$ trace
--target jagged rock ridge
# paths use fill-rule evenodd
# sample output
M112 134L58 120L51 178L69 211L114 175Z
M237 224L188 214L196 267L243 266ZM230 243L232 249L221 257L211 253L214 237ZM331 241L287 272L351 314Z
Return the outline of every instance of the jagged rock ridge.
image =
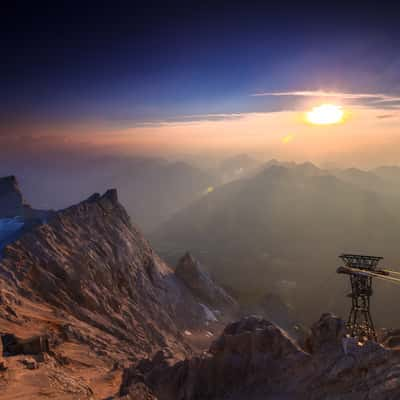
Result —
M400 391L400 352L393 350L388 350L374 342L367 342L361 347L355 338L345 338L345 322L330 314L324 314L318 322L313 326L307 349L302 349L283 331L269 321L256 317L248 317L227 326L220 338L213 344L207 354L176 363L168 352L158 353L151 361L145 360L125 371L120 391L122 397L134 392L149 393L157 400L193 400L197 399L234 400L270 400L274 399L297 400L314 400L371 399L393 400L397 398Z
M4 338L16 336L11 347L7 342L3 350L6 362L15 374L19 365L36 365L29 360L25 360L15 349L22 348L18 343L35 343L36 337L42 338L50 347L50 362L42 354L48 351L40 351L33 357L39 357L41 367L34 374L42 374L40 380L46 386L51 379L71 381L66 387L75 387L84 398L88 398L92 389L99 391L98 386L88 386L88 381L79 380L79 373L74 374L74 369L58 370L55 379L52 364L77 363L76 371L83 361L89 369L92 363L97 374L99 369L110 368L105 376L117 377L120 366L127 362L151 355L159 349L169 347L179 359L192 352L185 340L184 331L205 329L208 323L207 314L198 299L170 267L160 259L130 220L125 210L119 202L116 190L109 190L103 195L95 194L79 204L54 213L23 232L19 238L5 246L0 264L0 333ZM41 398L38 393L29 392L30 399ZM64 397L60 393L54 398L77 398L72 395ZM44 390L41 384L31 390ZM22 385L11 390L25 390ZM88 390L81 388L80 383L87 386Z
M79 204L56 213L49 221L24 234L18 241L7 246L4 250L4 258L0 265L0 274L11 276L16 289L30 299L39 299L125 341L129 342L128 348L132 351L151 352L153 347L167 345L167 333L177 341L181 329L197 327L203 322L205 317L201 307L188 290L175 276L173 272L154 252L148 243L131 223L123 207L118 203L116 190L110 190L102 196L96 194Z

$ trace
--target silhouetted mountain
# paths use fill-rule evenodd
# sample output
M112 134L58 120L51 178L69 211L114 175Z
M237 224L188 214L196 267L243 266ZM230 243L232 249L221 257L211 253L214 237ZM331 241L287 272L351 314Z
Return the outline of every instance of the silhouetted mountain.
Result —
M7 177L0 178L0 218L6 218L21 217L26 219L39 218L45 215L47 213L45 211L35 210L27 203L23 197L16 179L14 176L9 176Z
M153 241L165 257L172 260L185 249L189 250L209 266L219 281L240 291L246 291L264 296L268 292L284 292L288 302L296 304L306 318L315 318L329 305L341 312L339 305L343 300L332 294L342 290L344 282L335 276L335 262L337 255L347 251L383 255L392 263L396 260L398 234L400 226L399 215L387 207L379 193L361 188L357 185L348 183L309 163L292 166L272 165L255 175L220 187L173 217L153 236ZM293 285L283 291L281 281L292 281ZM317 295L323 296L324 305L314 300Z
M52 214L52 211L36 210L31 207L25 200L21 192L17 181L14 176L10 176L6 177L0 178L0 251L9 242L15 239L20 234L31 227L42 222Z
M385 185L385 181L378 176L374 173L369 171L364 171L360 169L354 168L350 168L348 169L340 170L336 170L332 171L337 177L345 181L369 190L373 191L380 190Z
M373 173L381 178L390 182L393 184L399 185L400 183L400 167L398 166L382 166L376 168L372 170Z

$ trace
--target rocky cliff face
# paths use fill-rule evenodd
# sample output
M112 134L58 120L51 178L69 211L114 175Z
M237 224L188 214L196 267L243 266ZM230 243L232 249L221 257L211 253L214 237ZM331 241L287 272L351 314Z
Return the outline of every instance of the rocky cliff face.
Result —
M145 388L155 398L160 400L229 399L244 399L248 400L275 399L396 399L400 389L399 373L400 369L400 352L386 349L374 342L367 342L361 347L354 339L344 337L345 325L340 319L330 314L325 314L312 328L307 349L302 349L288 337L286 333L270 322L256 317L248 317L227 326L218 340L214 342L207 354L182 361L174 362L168 353L159 353L151 360L143 361L125 371L120 391L121 396L128 396L133 391Z
M128 342L125 351L136 353L150 353L156 348L168 345L170 341L178 343L181 330L198 328L207 318L202 307L173 272L154 252L139 232L131 223L123 207L118 203L116 190L110 190L102 196L96 194L80 204L56 213L49 221L24 234L17 242L11 244L4 249L4 258L0 264L0 275L8 277L17 291L31 300L43 301L52 306L112 335L119 340Z
M150 355L162 348L169 348L178 359L191 354L191 349L185 340L185 331L200 331L207 328L208 318L207 312L191 289L155 253L139 231L132 224L125 210L120 204L115 190L109 190L103 195L96 194L76 205L49 215L46 221L41 221L23 232L18 239L5 246L0 264L0 332L4 346L3 351L10 373L18 375L18 366L25 362L31 366L30 360L16 360L39 342L47 345L34 352L34 356L40 358L39 376L37 388L38 392L45 390L42 385L51 385L50 378L57 371L55 380L73 380L64 386L82 393L80 398L88 398L93 394L89 384L103 368L107 370L107 378L115 381L121 365ZM38 393L17 391L30 387L22 384L14 389L18 395L41 398ZM53 398L64 398L65 393L57 386L59 393ZM44 362L43 354L50 354L50 362ZM91 377L83 380L78 378L83 374ZM62 365L70 365L68 371L62 369ZM94 389L102 386L96 381ZM106 398L103 394L94 398ZM12 337L12 346L7 342ZM77 398L76 393L68 398ZM87 366L83 373L82 364ZM8 384L5 390L11 390Z
M0 218L13 217L17 215L21 215L31 208L24 203L22 195L20 191L15 176L9 176L8 177L0 178Z
M14 176L9 176L7 177L0 178L0 250L8 243L14 240L21 234L49 217L52 213L51 211L37 210L34 209L25 201L19 188L18 182Z

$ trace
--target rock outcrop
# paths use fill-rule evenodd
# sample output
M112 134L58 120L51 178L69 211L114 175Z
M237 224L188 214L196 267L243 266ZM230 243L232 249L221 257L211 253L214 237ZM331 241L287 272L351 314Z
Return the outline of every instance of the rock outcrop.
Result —
M52 211L38 210L33 209L24 199L18 185L17 179L13 176L6 177L0 178L0 250L8 243L14 241L22 234L33 227L41 223L53 213Z
M34 210L24 199L19 187L17 180L15 176L9 176L0 178L0 218L12 218L17 216L29 219L34 218L40 218L46 215L47 211L38 210Z
M305 399L309 400L336 399L375 399L392 400L397 398L400 391L400 352L386 349L375 342L367 342L361 346L354 339L345 337L341 320L330 314L325 314L312 328L310 340L312 344L312 352L306 352L290 339L285 332L269 321L256 317L248 317L227 326L223 333L206 354L173 363L167 353L159 354L151 360L144 360L125 371L120 391L120 396L126 396L138 386L146 385L150 393L159 400L232 399L258 400L263 399Z
M13 217L19 215L23 215L30 210L30 206L24 203L23 197L19 188L15 176L9 176L7 177L0 178L0 218L8 218Z
M346 327L344 321L331 314L327 313L322 315L318 322L315 323L311 328L311 334L308 343L310 352L314 353L332 351L340 347L346 334Z
M232 310L238 307L237 303L226 291L216 284L210 276L201 265L199 261L194 258L190 253L186 253L179 261L176 267L175 274L189 289L199 300L201 302L212 308L219 309L225 309Z

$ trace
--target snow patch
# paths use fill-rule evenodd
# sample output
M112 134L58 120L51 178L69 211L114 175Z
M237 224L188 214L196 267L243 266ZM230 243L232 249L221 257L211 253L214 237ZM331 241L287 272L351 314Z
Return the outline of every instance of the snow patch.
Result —
M206 320L210 322L217 322L218 320L216 316L213 311L212 311L205 305L201 303L198 304L203 308L203 309L205 316Z
M13 218L4 218L0 219L0 249L11 240L13 240L18 232L21 230L24 225L24 221L22 217L15 217Z

